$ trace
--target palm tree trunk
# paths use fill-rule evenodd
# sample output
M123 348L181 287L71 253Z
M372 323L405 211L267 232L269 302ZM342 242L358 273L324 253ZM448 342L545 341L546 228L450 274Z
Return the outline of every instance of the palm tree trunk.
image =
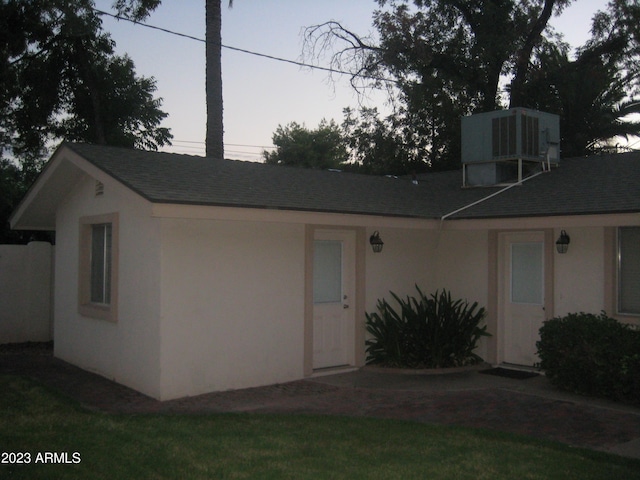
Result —
M206 157L224 159L224 152L223 137L224 133L223 124L222 70L221 65L221 6L222 0L206 0L206 96L207 114L206 137Z

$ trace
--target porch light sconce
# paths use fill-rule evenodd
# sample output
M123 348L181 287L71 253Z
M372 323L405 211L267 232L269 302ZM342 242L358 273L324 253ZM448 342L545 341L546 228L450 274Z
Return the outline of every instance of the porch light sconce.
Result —
M560 236L556 242L556 246L557 250L558 253L563 254L567 252L568 250L568 246L570 242L570 238L568 234L567 234L565 230L561 230Z
M374 231L372 235L370 237L370 243L372 247L374 253L380 253L382 250L384 243L380 237L379 233L378 231Z

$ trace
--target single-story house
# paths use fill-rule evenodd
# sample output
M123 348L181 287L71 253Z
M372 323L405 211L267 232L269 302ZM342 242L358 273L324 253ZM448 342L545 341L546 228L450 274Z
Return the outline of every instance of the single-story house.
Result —
M55 356L162 400L210 392L291 381L342 368L356 368L365 364L365 312L374 311L377 300L394 292L402 296L415 294L415 284L428 293L445 287L454 295L487 308L488 336L477 351L489 363L535 364L538 330L545 319L578 311L606 313L628 323L640 324L640 152L566 159L508 185L464 187L461 171L440 172L413 178L380 177L70 143L61 144L10 219L13 228L56 230L54 324ZM384 242L382 251L374 252L370 241L377 236Z

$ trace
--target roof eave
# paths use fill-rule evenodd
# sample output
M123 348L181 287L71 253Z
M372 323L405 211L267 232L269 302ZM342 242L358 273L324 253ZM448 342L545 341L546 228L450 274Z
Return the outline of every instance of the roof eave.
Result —
M77 155L62 144L55 151L21 201L12 213L9 219L10 227L16 230L32 230L51 231L55 230L56 216L56 209L62 198L71 190L71 186L76 184L85 172L78 165Z
M207 207L238 208L244 209L265 210L286 211L299 212L320 213L346 215L354 215L412 219L421 220L436 220L440 217L436 215L402 214L404 213L372 211L323 208L284 206L261 204L215 202L182 201L169 199L144 197L150 202L159 205L177 205Z

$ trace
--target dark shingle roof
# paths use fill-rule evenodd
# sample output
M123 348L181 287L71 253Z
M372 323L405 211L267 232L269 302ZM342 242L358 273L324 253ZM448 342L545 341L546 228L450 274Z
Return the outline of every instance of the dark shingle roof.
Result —
M501 194L459 214L456 218L484 218L600 214L640 212L640 152L566 159L561 160L559 166Z
M422 218L438 218L499 191L501 187L461 189L461 171L427 174L414 186L408 178L392 178L268 165L248 162L210 159L201 157L82 144L64 144L88 161L149 201L156 203L192 204L377 215ZM449 218L484 218L603 213L640 212L640 153L562 160L559 168L531 179L475 206L463 210Z

